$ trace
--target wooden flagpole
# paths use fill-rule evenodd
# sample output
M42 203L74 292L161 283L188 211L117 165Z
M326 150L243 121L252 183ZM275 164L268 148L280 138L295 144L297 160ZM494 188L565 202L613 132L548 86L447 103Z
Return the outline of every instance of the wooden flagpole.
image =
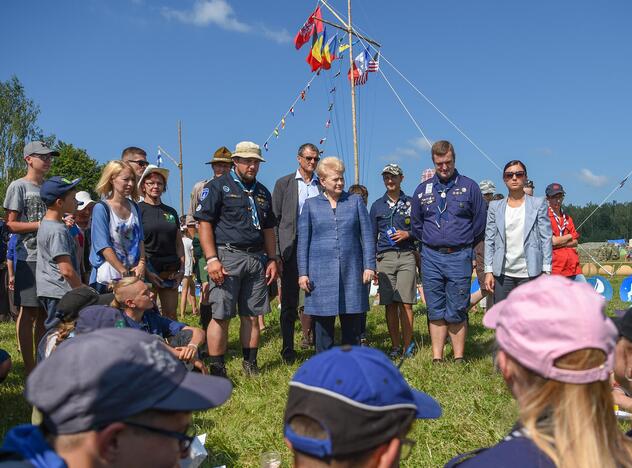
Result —
M357 131L356 113L355 90L354 69L353 46L352 48L353 37L351 5L351 0L348 0L348 19L347 28L348 34L349 52L351 91L352 122L353 132L354 165L354 176L355 184L359 184L359 157Z

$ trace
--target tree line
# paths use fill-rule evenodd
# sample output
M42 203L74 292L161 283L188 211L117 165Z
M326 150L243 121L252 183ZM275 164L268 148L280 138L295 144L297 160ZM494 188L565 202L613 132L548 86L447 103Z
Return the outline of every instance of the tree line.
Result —
M624 239L627 241L632 238L632 202L627 202L621 203L614 201L603 204L591 217L590 215L598 206L592 202L584 206L567 205L564 210L572 217L577 228L584 220L588 219L579 230L580 236L580 243L587 242L595 242L618 239Z

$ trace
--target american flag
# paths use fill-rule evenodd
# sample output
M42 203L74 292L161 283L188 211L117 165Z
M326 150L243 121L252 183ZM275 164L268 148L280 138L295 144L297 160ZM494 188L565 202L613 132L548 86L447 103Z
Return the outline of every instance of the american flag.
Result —
M369 60L368 65L368 72L375 72L379 71L379 52L377 52L372 59Z
M365 72L356 77L354 77L354 85L356 86L363 85L367 82L368 78L368 72L365 71Z

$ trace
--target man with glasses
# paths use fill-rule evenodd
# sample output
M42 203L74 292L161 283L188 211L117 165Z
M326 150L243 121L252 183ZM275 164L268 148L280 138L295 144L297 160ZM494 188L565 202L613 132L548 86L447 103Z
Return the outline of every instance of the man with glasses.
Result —
M578 254L576 248L578 244L579 234L574 225L572 217L564 212L562 208L565 192L561 184L557 183L552 183L546 187L545 192L549 208L548 212L552 228L552 274L561 275L575 281L587 282L582 272Z
M168 351L165 344L157 337L132 329L106 328L77 336L61 344L49 358L39 364L27 380L25 393L27 401L43 413L43 421L40 426L26 425L17 426L7 433L0 451L0 466L37 466L78 468L104 466L172 468L179 465L180 459L187 457L194 437L191 426L192 412L214 408L224 403L231 395L232 385L229 380L190 372Z
M277 280L276 238L274 230L276 224L270 192L256 179L262 159L260 147L254 143L246 141L237 144L232 156L234 166L230 172L210 181L201 192L194 216L199 223L199 236L206 260L210 283L209 300L214 314L207 330L210 370L213 375L226 376L225 359L230 319L240 314L240 333L243 357L242 367L247 376L258 375L257 357L260 332L258 317L269 312L268 286Z
M34 353L35 347L45 332L44 325L46 315L39 302L36 285L37 245L37 233L47 208L40 196L40 188L51 166L53 157L58 156L58 152L49 148L42 141L32 141L24 147L24 157L27 167L27 175L10 183L4 201L4 207L7 213L7 228L17 236L16 253L17 257L15 277L14 302L20 310L17 322L17 333L18 345L23 357L25 369L27 376L35 366Z
M308 360L298 369L290 383L284 418L284 434L286 442L293 451L295 468L340 467L395 467L409 455L416 441L406 437L416 419L435 419L441 416L441 407L432 397L409 386L400 372L381 351L366 347L342 346L320 353Z
M486 205L478 184L469 178L462 175L455 168L455 150L449 141L437 141L432 145L431 154L436 171L435 175L418 186L412 198L411 222L413 236L421 241L423 287L428 311L428 325L432 344L433 362L442 362L447 335L451 340L455 362L463 362L467 329L467 310L469 305L473 255L473 247L484 236Z
M299 147L297 157L298 166L297 170L277 180L272 195L272 207L277 220L277 253L283 261L283 270L281 276L281 311L280 320L282 339L281 357L287 363L294 362L296 355L294 348L294 327L298 316L297 309L299 300L298 271L296 254L298 218L307 199L318 195L323 191L315 171L319 158L319 150L313 143L305 143ZM302 347L309 347L309 340L311 325L311 319L310 315L301 314L301 324L303 332Z
M129 163L132 167L136 175L137 182L139 181L145 169L149 164L147 160L147 156L146 152L142 149L138 147L131 146L124 149L121 156L121 160Z

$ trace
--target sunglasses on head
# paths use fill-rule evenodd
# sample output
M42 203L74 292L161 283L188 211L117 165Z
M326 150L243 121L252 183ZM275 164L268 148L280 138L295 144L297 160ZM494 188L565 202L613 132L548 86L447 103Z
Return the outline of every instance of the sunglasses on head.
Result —
M504 178L510 180L508 179L512 179L515 177L519 179L521 179L525 177L525 171L517 171L513 172L505 172L504 174Z

